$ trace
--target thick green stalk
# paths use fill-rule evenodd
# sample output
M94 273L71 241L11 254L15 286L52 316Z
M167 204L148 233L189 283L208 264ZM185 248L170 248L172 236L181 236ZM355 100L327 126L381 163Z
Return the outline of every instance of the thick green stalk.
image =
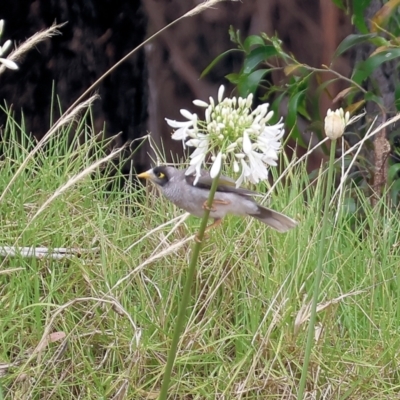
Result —
M176 354L181 332L185 323L186 311L189 304L190 294L191 288L202 243L207 225L211 207L218 184L219 174L213 181L208 199L208 209L206 209L197 235L197 239L194 244L191 258L188 269L178 314L170 348L164 373L163 380L160 392L159 400L166 400L167 398L168 392L172 369L175 361Z
M314 288L308 332L306 346L302 371L297 398L297 400L303 400L308 373L308 369L315 335L315 326L320 285L322 274L323 263L325 252L325 247L328 224L329 224L329 206L333 177L335 156L336 144L336 139L331 142L330 156L328 169L328 173L325 197L321 234L319 242L319 247L318 260L315 275Z

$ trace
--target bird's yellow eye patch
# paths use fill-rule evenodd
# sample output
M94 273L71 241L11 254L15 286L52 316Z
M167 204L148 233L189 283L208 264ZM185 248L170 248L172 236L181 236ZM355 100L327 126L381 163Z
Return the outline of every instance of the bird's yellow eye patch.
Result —
M160 171L157 175L157 176L159 179L163 179L165 176L165 174L161 172Z

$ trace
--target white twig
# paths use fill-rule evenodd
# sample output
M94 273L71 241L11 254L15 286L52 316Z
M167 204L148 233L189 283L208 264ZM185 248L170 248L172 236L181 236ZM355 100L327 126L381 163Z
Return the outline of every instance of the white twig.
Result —
M154 233L160 230L166 226L178 221L176 225L177 227L181 224L187 219L190 214L189 213L185 213L182 215L180 215L158 226L150 231L149 231L138 240L129 246L124 251L124 253L128 253L130 250L141 242L146 238L150 236ZM170 234L170 232L167 236L167 238Z
M99 248L86 249L74 248L54 248L52 249L44 247L29 247L7 246L2 246L0 249L0 256L17 256L38 258L42 258L46 257L54 259L60 259L78 255L85 253L97 251Z
M139 272L143 269L148 265L159 259L164 257L176 251L188 242L192 241L195 237L195 235L192 235L176 243L170 245L169 247L158 253L153 255L140 264L125 276L117 281L113 287L108 292L112 292L119 286L133 275L137 274Z

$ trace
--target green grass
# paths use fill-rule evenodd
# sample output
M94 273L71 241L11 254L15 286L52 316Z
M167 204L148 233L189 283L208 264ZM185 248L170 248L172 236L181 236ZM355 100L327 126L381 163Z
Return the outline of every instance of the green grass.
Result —
M50 138L45 147L34 156L16 177L16 171L35 145L10 117L1 142L0 207L0 246L66 247L93 250L61 260L16 257L0 257L0 372L3 398L12 399L157 399L193 243L189 238L195 233L201 221L191 216L178 226L174 223L159 226L184 213L157 195L155 190L127 182L123 188L116 183L122 174L115 169L113 178L106 176L111 164L106 163L84 176L46 204L61 187L105 155L105 143L91 134L91 130L82 123L67 127ZM319 247L325 245L325 254L320 292L316 334L318 338L313 347L306 388L308 398L341 399L387 399L400 397L400 378L398 370L400 333L399 218L381 199L374 210L361 191L356 194L361 213L348 215L342 208L336 223L337 200L331 210L327 242L320 244L320 237L325 174L315 184L310 184L304 166L292 169L286 181L277 185L269 201L270 206L297 219L300 226L285 235L274 232L255 220L228 217L221 228L211 232L204 245L193 286L187 324L181 339L171 382L170 399L295 399L302 369L308 324L307 309L311 301ZM65 332L65 339L48 343L46 333ZM14 183L4 192L12 177Z

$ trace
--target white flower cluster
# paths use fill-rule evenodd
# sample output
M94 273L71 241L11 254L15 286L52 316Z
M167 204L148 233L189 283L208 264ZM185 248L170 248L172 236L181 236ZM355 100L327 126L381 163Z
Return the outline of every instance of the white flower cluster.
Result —
M281 121L273 126L268 124L273 115L273 111L268 111L268 103L262 104L252 111L251 107L253 99L252 93L246 98L237 97L223 99L224 86L219 87L217 104L211 96L209 104L198 99L192 102L197 106L205 108L205 120L200 120L197 115L183 109L179 112L189 121L179 122L174 120L166 119L167 123L176 130L171 137L176 140L182 140L183 145L191 146L196 148L191 155L190 166L185 174L196 172L195 184L200 177L202 164L205 164L207 154L211 152L213 163L210 171L211 177L217 176L221 169L223 160L232 166L235 173L241 173L236 182L237 188L245 181L255 183L268 178L268 166L277 166L278 153L281 146L281 140L284 134L284 125Z
M18 68L17 64L13 61L2 57L10 48L12 43L11 40L7 40L2 46L0 44L0 63L1 63L6 67L10 69L16 70ZM2 18L0 21L0 38L1 38L4 26L4 21Z

